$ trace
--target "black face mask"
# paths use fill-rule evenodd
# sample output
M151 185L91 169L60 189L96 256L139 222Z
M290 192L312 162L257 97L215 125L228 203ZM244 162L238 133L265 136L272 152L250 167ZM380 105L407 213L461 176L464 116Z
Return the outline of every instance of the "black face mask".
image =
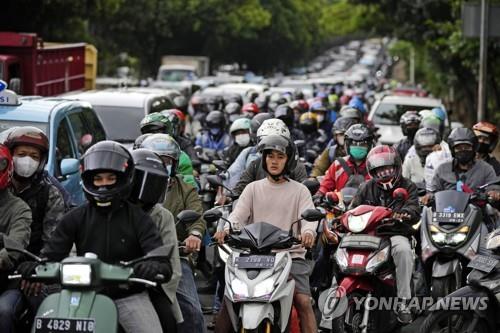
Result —
M486 143L482 142L478 144L478 153L483 154L489 154L490 152L490 145Z
M415 135L419 128L415 128L411 127L412 128L408 128L406 129L407 133L407 137L411 140L409 141L413 141L413 139L415 136Z
M462 164L467 164L473 160L475 156L475 152L472 150L466 150L464 151L460 151L455 153L455 157L461 165Z

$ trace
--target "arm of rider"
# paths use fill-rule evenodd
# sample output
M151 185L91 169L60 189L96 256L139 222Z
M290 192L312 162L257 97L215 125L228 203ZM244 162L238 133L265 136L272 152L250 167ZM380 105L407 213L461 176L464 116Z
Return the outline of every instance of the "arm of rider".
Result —
M189 225L187 229L189 235L184 241L186 247L185 250L188 253L199 251L201 246L203 236L206 230L206 225L201 216L198 220ZM185 201L185 205L186 209L191 209L198 213L202 214L203 212L201 201L195 189L196 188L191 187L189 192L187 193Z
M311 248L314 244L315 237L313 232L309 230L306 230L302 232L300 238L303 247L304 246L306 248Z
M252 182L245 187L234 208L228 219L231 223L233 228L241 228L248 223L252 214L253 188ZM214 234L214 238L216 239L218 243L222 245L224 241L225 236L229 234L230 228L228 224L225 224L224 230L219 230Z
M492 201L500 201L500 191L494 190L490 190L492 191L488 191L487 193L489 197Z

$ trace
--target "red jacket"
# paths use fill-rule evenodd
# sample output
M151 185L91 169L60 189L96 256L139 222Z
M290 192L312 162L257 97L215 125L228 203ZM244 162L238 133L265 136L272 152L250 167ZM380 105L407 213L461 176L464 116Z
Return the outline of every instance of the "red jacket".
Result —
M325 176L321 182L319 191L323 194L332 191L340 191L345 185L349 179L349 175L348 174L336 159L330 166L325 174ZM348 166L352 171L352 175L359 174L365 174L365 180L369 180L371 178L366 170L366 161L362 161L364 162L358 166L355 165L350 156L346 156L342 158L346 161Z

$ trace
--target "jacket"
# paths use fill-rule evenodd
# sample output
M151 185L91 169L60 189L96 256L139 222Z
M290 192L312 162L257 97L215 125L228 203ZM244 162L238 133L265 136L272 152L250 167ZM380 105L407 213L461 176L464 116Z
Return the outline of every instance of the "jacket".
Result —
M21 199L15 196L9 191L9 190L5 189L0 191L0 232L12 239L27 247L29 242L31 231L30 226L32 222L32 214L28 205ZM21 256L21 254L14 252L7 252L3 247L0 251L0 271L4 272L12 270Z
M211 149L222 152L224 148L230 146L232 142L232 139L230 135L226 133L222 133L221 137L215 138L208 133L205 131L201 133L196 137L195 145L205 148Z
M494 156L490 155L489 155L483 160L492 166L494 170L496 175L499 176L500 174L500 163Z
M311 177L317 177L324 176L326 172L335 159L345 156L345 152L343 147L339 147L332 139L327 146L319 156L318 156L314 162L313 168L311 172Z
M226 178L223 182L226 187L232 189L236 186L239 181L242 174L246 168L250 165L251 161L256 159L261 155L257 151L256 146L252 146L243 149L236 159L231 165L228 169L226 174Z
M395 148L395 149L399 154L402 161L404 160L409 150L413 145L413 140L411 140L407 137L402 138L399 142L395 143L393 147Z
M189 138L182 136L177 136L179 137L175 138L179 145L182 151L184 151L189 157L192 162L192 163L196 165L200 163L200 162L194 149L194 146L192 142Z
M325 175L325 176L321 182L319 192L323 194L334 190L339 191L344 188L350 177L341 164L338 160L335 160L333 164L329 167ZM354 163L350 156L346 156L342 158L346 163L352 172L352 174L359 174L364 175L365 179L369 181L370 177L366 170L366 160L364 161L358 166Z
M430 192L436 192L446 190L455 190L458 180L462 180L467 186L474 190L481 186L494 181L496 177L493 167L483 160L475 160L471 168L465 172L458 171L455 164L455 159L452 160L439 165L435 172L430 188Z
M177 172L182 175L184 181L189 184L195 187L197 187L198 186L194 177L193 173L193 169L192 162L189 156L183 151L182 150L179 159L179 164L177 168Z

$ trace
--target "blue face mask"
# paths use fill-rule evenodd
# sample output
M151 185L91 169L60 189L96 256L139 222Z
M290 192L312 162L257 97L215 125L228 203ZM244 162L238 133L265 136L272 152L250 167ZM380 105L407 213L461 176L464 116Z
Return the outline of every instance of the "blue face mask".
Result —
M215 136L219 134L221 131L221 129L219 128L210 128L209 130L210 134Z
M360 160L364 159L367 155L368 151L368 148L367 147L359 146L350 146L349 149L349 154L356 160Z

